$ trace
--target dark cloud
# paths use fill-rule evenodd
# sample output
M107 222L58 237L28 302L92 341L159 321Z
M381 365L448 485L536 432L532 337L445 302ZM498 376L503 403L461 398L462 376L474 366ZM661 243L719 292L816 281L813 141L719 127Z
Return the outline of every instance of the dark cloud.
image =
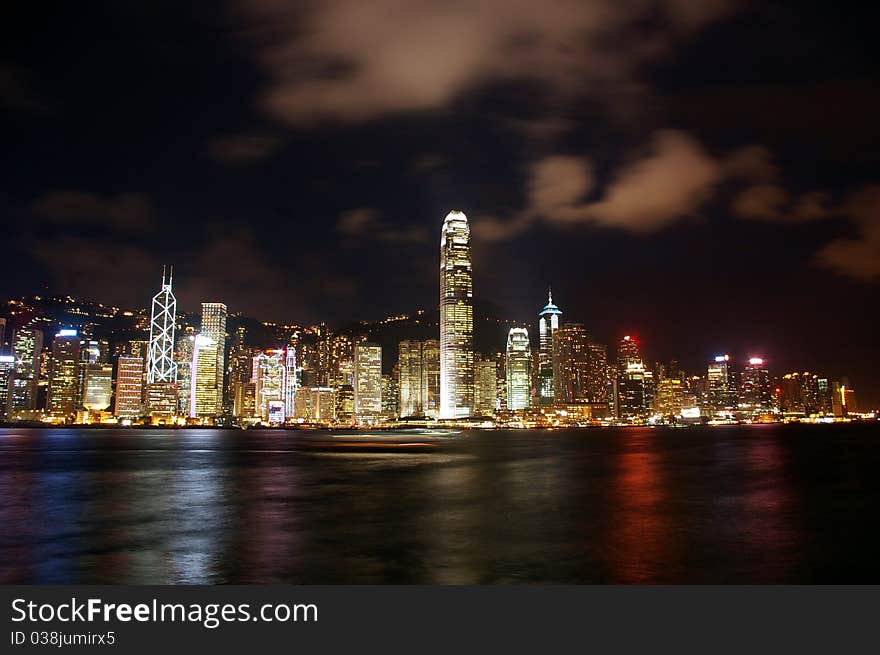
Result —
M546 224L559 227L586 224L618 228L634 233L643 234L658 230L682 218L693 215L709 197L724 174L723 164L710 156L694 138L682 131L664 130L655 134L646 150L636 155L616 172L597 200L588 201L587 196L593 188L592 164L588 158L568 156L547 157L531 167L529 173L527 207L513 219L506 222L490 217L477 221L475 228L481 237L495 239L510 238L522 232L529 223L540 220Z
M880 185L872 185L853 194L845 204L844 209L852 219L857 236L835 239L822 248L817 254L817 261L822 265L841 274L867 282L880 278Z
M215 138L208 143L207 151L210 156L220 161L228 163L243 163L263 159L272 154L281 144L281 139L277 136L265 134L235 134Z
M377 210L369 208L359 208L343 212L339 217L336 224L336 229L339 234L346 239L349 245L372 241L381 241L391 243L422 243L427 242L429 237L427 229L421 226L394 227L380 219L380 214Z
M51 191L36 199L31 205L32 212L38 216L53 223L70 227L81 225L93 225L105 227L119 232L138 233L151 231L155 224L155 216L151 201L147 195L142 193L124 193L113 196L107 196L70 189Z
M395 113L438 109L447 105L460 93L490 80L536 79L555 92L574 96L631 85L641 64L669 54L676 40L729 13L735 4L720 0L705 2L635 2L563 0L538 3L528 0L382 0L366 3L355 0L330 0L306 5L275 0L240 0L238 8L250 25L246 33L256 50L258 61L271 80L260 100L263 107L279 120L296 125L327 121L366 121Z

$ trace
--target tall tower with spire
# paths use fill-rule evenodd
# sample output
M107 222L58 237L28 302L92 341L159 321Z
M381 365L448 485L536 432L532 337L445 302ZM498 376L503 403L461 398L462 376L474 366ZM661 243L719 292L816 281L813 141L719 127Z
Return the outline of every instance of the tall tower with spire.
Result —
M563 313L552 301L552 289L548 289L548 302L539 314L539 349L537 379L538 399L540 404L551 404L554 400L553 366L554 356L554 335L559 326L560 317Z
M176 364L174 360L174 339L176 315L176 299L172 291L173 267L169 272L166 283L166 270L163 265L162 285L160 291L152 298L150 333L147 368L147 384L163 382L168 383L176 383Z
M473 410L474 392L473 311L472 268L470 248L470 231L466 215L459 211L452 211L445 218L441 233L440 268L440 418L461 418L470 416Z

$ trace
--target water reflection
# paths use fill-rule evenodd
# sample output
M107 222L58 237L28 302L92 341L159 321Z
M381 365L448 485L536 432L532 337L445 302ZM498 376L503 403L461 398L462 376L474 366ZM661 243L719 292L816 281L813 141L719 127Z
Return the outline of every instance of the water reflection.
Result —
M876 554L880 541L875 519L880 511L880 482L876 427L836 428L826 431L770 426L683 430L504 431L406 435L377 433L366 439L344 434L206 430L0 430L0 581L7 583L443 583L585 582L590 583L868 581L880 579Z
M668 505L662 470L663 466L662 454L658 452L655 440L656 430L641 429L627 431L621 440L616 469L611 485L609 514L610 524L606 537L606 553L613 582L628 583L647 583L675 577L675 569L678 565L676 535L672 532L673 508Z

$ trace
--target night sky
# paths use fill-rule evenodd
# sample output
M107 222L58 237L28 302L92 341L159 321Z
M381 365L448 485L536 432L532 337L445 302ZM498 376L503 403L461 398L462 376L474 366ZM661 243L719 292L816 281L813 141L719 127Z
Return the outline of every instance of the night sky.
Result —
M0 20L0 103L2 130L0 295L70 294L129 307L144 307L159 284L162 263L173 263L180 307L191 312L205 299L261 319L335 324L437 306L440 226L449 209L462 209L471 218L475 295L498 306L502 315L534 325L550 284L566 320L583 322L599 341L612 344L626 332L640 336L649 361L677 358L693 371L718 352L766 356L775 374L796 368L849 377L863 404L880 402L877 337L880 255L880 87L876 79L878 11L834 3L702 1L330 0L315 3L274 0L187 3L151 2L19 3Z

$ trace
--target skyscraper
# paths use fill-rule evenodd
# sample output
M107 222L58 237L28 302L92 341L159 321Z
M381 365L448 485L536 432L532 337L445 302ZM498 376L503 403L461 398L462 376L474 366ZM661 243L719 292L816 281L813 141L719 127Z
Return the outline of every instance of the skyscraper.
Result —
M218 388L217 361L217 343L208 336L201 334L195 338L193 351L190 411L190 418L210 418L218 416L221 412L220 399L220 388Z
M424 417L423 371L422 348L422 342L418 341L404 340L399 343L398 352L399 384L399 412L401 417Z
M226 305L222 303L201 303L201 325L200 334L209 338L214 342L216 350L216 368L217 410L215 415L223 415L225 380L225 357L226 335L227 309Z
M590 368L590 338L584 326L578 323L570 323L554 331L555 344L554 349L554 396L557 401L568 403L580 403L591 402L589 386Z
M498 389L497 370L498 366L496 361L492 358L478 357L475 362L475 415L480 416L491 416L495 414L497 407Z
M172 274L166 280L164 266L161 289L152 299L149 348L147 368L147 383L176 383L176 367L174 359L176 308L176 299L172 291Z
M649 408L646 403L645 384L646 371L639 347L635 338L627 335L618 343L616 381L616 406L618 418L629 420L641 419L648 415Z
M262 420L268 423L271 403L281 402L285 404L286 359L284 350L268 350L259 354L254 357L254 370L256 413L261 416ZM293 409L293 398L291 398L291 417Z
M440 263L440 418L460 418L470 416L473 408L473 310L472 267L470 253L470 233L467 217L461 211L451 211L445 218L441 234Z
M756 414L769 412L772 406L772 395L770 375L763 358L757 357L750 357L741 375L738 403L739 409L747 413Z
M50 363L47 407L49 414L57 419L72 420L79 408L80 390L81 342L77 329L61 329L55 336L52 346L52 355Z
M399 379L393 375L381 375L381 396L382 416L387 419L394 419L400 416L399 411Z
M355 343L354 352L354 412L358 421L374 421L379 417L382 411L382 370L381 347L376 344L365 342Z
M117 361L117 368L114 413L118 418L133 418L142 415L143 377L144 360L140 357L130 356L120 356Z
M8 393L8 418L32 418L36 410L37 387L40 370L40 360L43 344L43 332L37 328L25 326L15 330L12 340L12 353L15 358L15 365Z
M4 355L0 354L0 420L7 418L7 411L9 396L10 385L14 373L15 363L15 358L11 355Z
M83 407L90 411L103 411L110 407L112 396L112 365L100 362L90 362L84 364Z
M714 412L722 414L727 413L737 408L736 387L729 354L715 356L714 360L708 364L707 371L708 397L709 405Z
M553 358L554 348L554 335L559 326L559 318L563 312L552 302L552 292L548 291L548 302L539 315L539 343L537 384L538 388L538 399L541 404L551 404L554 399Z
M527 328L511 328L508 334L506 357L507 389L507 409L512 410L522 410L529 406L531 383L531 350Z
M437 418L439 405L439 344L438 340L414 341L406 340L400 342L398 363L399 377L399 413L400 417L422 417Z

